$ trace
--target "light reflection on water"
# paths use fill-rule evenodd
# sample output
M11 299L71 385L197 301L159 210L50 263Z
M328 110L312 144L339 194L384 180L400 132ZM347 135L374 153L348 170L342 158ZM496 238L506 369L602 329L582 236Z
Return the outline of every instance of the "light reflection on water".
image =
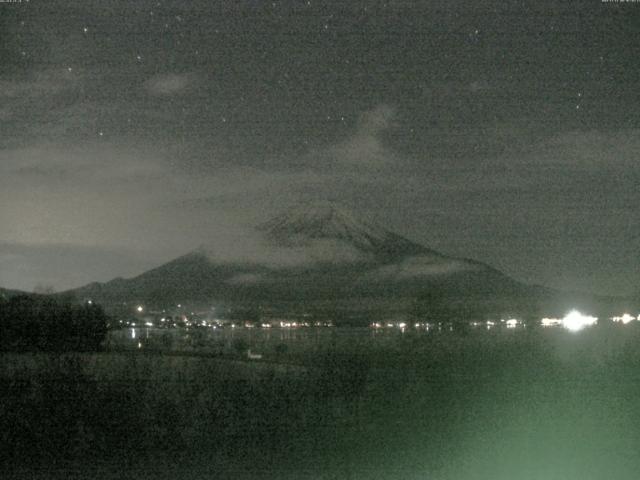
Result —
M216 329L207 328L187 329L166 329L151 327L132 327L125 330L113 330L108 333L109 343L124 346L130 343L137 343L137 339L144 338L171 337L174 341L178 341L196 336L210 342L223 341L228 341L236 339L242 339L250 343L285 343L292 342L315 343L323 343L337 336L377 337L385 334L381 332L377 332L367 328L343 328L337 329L333 328L313 327L294 329L285 328L271 329L220 328ZM398 335L399 332L389 332L385 335Z
M279 349L288 353L314 351L333 346L349 347L353 346L376 347L383 347L391 345L402 339L406 340L441 336L455 338L466 333L462 330L457 330L448 325L426 328L403 328L338 327L262 328L163 328L140 326L110 331L107 338L107 349L129 349L148 348L159 351L215 353L234 352L250 349L255 353L273 352ZM491 335L506 336L514 333L517 329L507 331L491 328L491 332L475 330L471 331L471 336Z
M501 343L510 344L524 338L547 345L555 357L568 362L591 362L601 364L623 353L628 346L631 330L619 328L591 328L578 333L558 328L491 328L451 329L449 325L429 329L407 329L358 327L250 328L177 328L171 329L139 326L120 330L112 330L107 335L106 350L152 350L158 352L179 352L211 355L230 354L246 354L249 349L254 354L266 354L265 359L282 360L284 356L315 355L327 349L337 348L345 352L393 352L406 354L436 347L460 351L470 348L491 348Z
M108 348L137 348L140 341L144 345L153 345L156 349L177 351L182 350L194 350L218 347L229 348L240 342L253 349L272 349L279 344L300 349L316 348L337 343L341 344L355 342L376 344L395 339L408 334L418 336L434 334L425 330L419 332L396 329L374 329L366 327L352 328L309 327L301 328L180 328L169 329L150 327L132 327L125 330L113 330L108 333L107 342ZM442 329L440 333L448 332L448 329Z

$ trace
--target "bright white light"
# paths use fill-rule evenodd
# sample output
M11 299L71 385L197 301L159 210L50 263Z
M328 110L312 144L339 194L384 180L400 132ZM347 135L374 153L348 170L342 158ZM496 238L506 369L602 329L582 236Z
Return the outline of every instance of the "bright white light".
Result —
M620 323L626 324L636 319L634 317L627 313L625 313L621 316L612 317L612 321L616 322L617 323L622 322Z
M402 322L398 324L398 327L402 329L406 328L406 323Z
M519 323L520 322L516 319L510 319L506 320L501 320L506 323L507 328L516 328Z
M143 306L137 306L136 310L139 312L143 312L144 309Z
M578 310L574 310L569 313L562 319L562 323L565 328L572 331L577 331L582 329L585 327L594 325L598 319L595 317L584 315L577 311Z
M131 338L134 339L136 338L136 333L134 328L132 328L131 331Z
M557 318L546 318L546 317L541 320L541 324L543 327L547 327L558 326L562 324L562 320Z
M145 322L145 325L148 327L153 327L153 323L151 322Z

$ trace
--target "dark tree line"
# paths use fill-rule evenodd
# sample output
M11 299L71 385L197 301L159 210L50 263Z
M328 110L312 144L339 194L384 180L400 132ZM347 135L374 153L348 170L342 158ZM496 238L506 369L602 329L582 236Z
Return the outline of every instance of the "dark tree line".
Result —
M23 295L6 299L0 298L0 351L98 351L106 336L108 318L101 306L90 304L80 305L47 297Z

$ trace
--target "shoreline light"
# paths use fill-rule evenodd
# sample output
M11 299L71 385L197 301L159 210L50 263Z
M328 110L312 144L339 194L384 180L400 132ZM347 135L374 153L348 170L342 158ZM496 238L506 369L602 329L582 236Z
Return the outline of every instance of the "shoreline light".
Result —
M557 318L550 318L546 317L541 319L541 325L544 327L549 327L558 326L562 325L562 320Z
M507 328L516 328L520 323L517 319L513 318L506 320L500 320L505 323Z
M562 320L562 325L567 329L571 331L578 331L588 326L591 326L597 323L597 317L585 315L576 310L573 310L566 315Z
M625 313L621 316L616 316L611 318L612 322L627 324L631 322L632 321L636 320L636 318L627 313Z

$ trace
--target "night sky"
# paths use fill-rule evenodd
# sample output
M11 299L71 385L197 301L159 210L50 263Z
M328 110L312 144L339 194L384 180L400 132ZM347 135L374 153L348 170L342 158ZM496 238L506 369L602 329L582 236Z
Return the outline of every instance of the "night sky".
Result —
M207 243L233 243L248 227L299 203L330 199L407 237L442 252L481 260L518 279L570 290L623 294L639 291L640 278L640 115L640 3L484 1L204 1L24 0L20 3L0 3L0 287L31 290L38 284L62 289L139 273Z

